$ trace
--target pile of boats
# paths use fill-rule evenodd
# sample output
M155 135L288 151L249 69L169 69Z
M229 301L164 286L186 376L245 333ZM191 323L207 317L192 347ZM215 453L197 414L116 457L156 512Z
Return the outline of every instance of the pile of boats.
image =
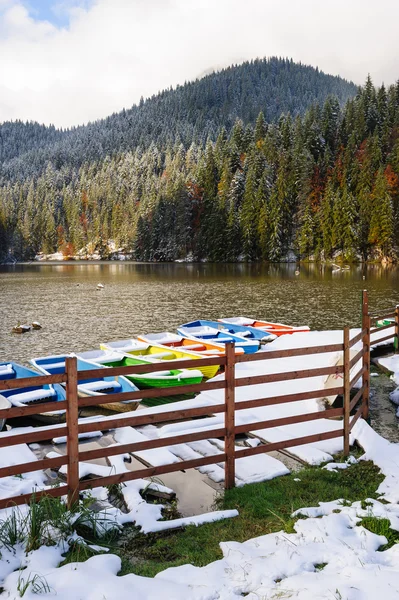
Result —
M240 317L216 320L199 320L186 323L177 328L177 333L166 332L141 335L134 339L116 341L101 344L100 349L70 354L34 358L29 361L34 369L11 362L0 363L0 380L32 377L37 378L37 384L30 387L2 391L0 398L0 409L9 406L24 406L30 404L65 400L66 394L64 385L40 385L40 376L64 373L66 357L76 355L78 371L84 379L78 379L78 396L83 397L136 391L140 389L175 387L199 383L216 375L220 366L196 367L195 361L206 356L216 356L225 354L225 343L234 341L236 354L257 352L262 344L272 341L279 336L299 332L308 331L309 327L297 327ZM160 369L153 373L133 374L122 376L87 377L89 371L105 367L122 367L153 364L160 364ZM135 410L139 403L149 406L175 401L180 397L157 398L154 391L155 398L104 404L104 408L120 412ZM184 359L193 360L193 367L182 369L162 369L162 362L178 361ZM62 420L64 411L54 411L37 416L43 420Z

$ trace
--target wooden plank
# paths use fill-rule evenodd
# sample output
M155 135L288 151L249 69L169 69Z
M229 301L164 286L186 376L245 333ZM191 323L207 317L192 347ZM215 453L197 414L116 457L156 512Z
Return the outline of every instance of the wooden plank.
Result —
M365 352L364 348L363 348L350 360L349 365L349 369L353 369L352 368L363 356ZM350 349L349 345L348 347L348 351Z
M50 412L56 410L66 410L66 401L61 401L57 402L51 401L53 402L48 402L29 404L25 406L17 406L5 409L0 409L0 419L7 419L23 417L39 414L46 412Z
M255 385L266 383L273 383L277 382L301 379L325 375L331 375L343 373L343 366L337 364L337 366L317 368L299 371L295 371L264 375L256 376L252 376L236 379L236 387Z
M344 364L344 375L343 379L344 387L343 410L344 414L343 424L344 434L344 445L343 452L346 457L349 453L349 428L350 406L350 349L349 344L350 332L349 327L344 327L344 354L343 358Z
M107 404L129 400L141 400L147 398L155 398L185 394L197 393L203 391L207 391L219 389L224 389L225 385L225 380L220 381L208 382L196 384L176 386L165 388L155 388L143 390L139 390L134 392L126 392L111 394L103 394L99 396L79 398L79 408L98 405L99 404ZM110 369L108 376L113 374ZM95 371L89 371L92 373Z
M68 431L67 427L60 427L62 428L44 430L46 429L41 429L38 431L27 432L21 433L14 435L0 435L0 448L5 447L12 446L20 444L26 444L40 442L53 439L54 435L59 436L67 435Z
M227 343L225 352L226 356L225 379L226 383L225 394L225 435L224 444L226 457L225 466L225 489L232 489L235 485L235 398L235 344L231 342Z
M221 453L216 455L165 465L132 471L94 479L80 482L79 489L81 490L110 485L117 484L138 479L158 476L164 474L217 463L223 462L227 459L225 453Z
M235 427L235 433L238 434L246 433L249 431L254 431L256 436L256 430L281 426L305 422L338 417L343 416L343 408L336 408L334 409L330 409L314 413L308 413L270 420L248 423Z
M0 394L2 390L9 390L13 389L30 387L39 386L47 384L63 383L66 382L66 377L65 372L61 374L51 375L40 375L39 373L37 377L22 378L1 380L0 383Z
M361 341L364 335L365 335L365 331L363 328L357 335L350 340L349 346L351 347L357 343L357 342Z
M251 400L236 402L235 405L235 411L239 410L269 406L305 400L322 398L328 396L335 396L343 393L343 386L332 388L324 388L316 390L294 394Z
M267 351L267 352L247 354L237 355L235 359L236 363L246 362L250 362L258 360L276 359L288 357L303 356L315 354L327 353L341 351L343 350L343 344L332 344L330 345L301 348L295 348L283 350Z
M173 360L162 360L157 363L124 366L122 367L102 367L97 369L78 371L78 377L79 381L87 379L122 375L154 373L158 371L177 369L199 369L206 366L225 366L226 362L226 355L220 355L202 358L198 358ZM157 355L150 355L155 358ZM133 354L131 358L135 358Z
M85 423L79 423L79 433L86 433L94 431L98 431L111 430L120 427L130 426L135 427L151 424L157 424L166 422L183 420L220 413L224 413L225 408L223 404L214 405L181 410L177 410L166 412L140 415L129 417L122 417L115 419L106 418L102 420Z
M66 495L67 491L67 486L63 484L63 486L51 488L50 489L36 492L34 494L30 493L3 499L0 500L0 510L9 507L15 507L13 506L29 503L34 500L37 501L44 496L60 497Z
M388 325L381 326L370 330L370 334L374 334L378 332L381 332L385 330L394 328L395 327L395 323L391 323Z
M33 472L50 468L58 468L68 463L68 457L64 455L58 458L54 458L42 459L37 461L33 461L26 463L0 468L0 478L11 476L20 475L24 473Z
M78 435L79 431L78 424L78 399L77 386L78 382L77 363L76 357L67 357L66 361L67 384L66 388L67 394L67 410L66 417L68 433L67 434L67 444L68 466L67 475L68 497L68 507L72 508L78 500L79 482L79 442Z
M194 441L207 440L211 438L221 438L225 436L225 427L203 431L197 431L164 438L160 438L118 445L114 445L103 448L103 447L96 449L80 452L79 457L79 461L91 461L97 459L128 453L135 454L136 452L171 446L178 444L194 442Z
M142 415L138 414L131 417L122 417L118 419L106 419L99 421L79 424L79 433L85 433L95 431L103 431L125 426L137 427L149 424L156 424L174 421L185 420L224 412L225 408L223 404L218 404L190 409L178 410L163 413ZM343 386L328 389L324 388L317 390L295 394L265 398L247 401L235 402L235 410L240 410L268 406L317 398L321 398L327 395L333 396L343 393Z
M250 456L275 451L279 451L283 449L330 439L332 439L343 436L343 430L336 430L338 431L333 431L314 434L308 436L271 443L263 444L253 448L246 448L242 450L237 450L235 454L237 460L238 459L246 456Z
M368 385L364 384L363 385L358 391L351 401L350 404L350 411L354 410L353 409L356 405L362 398L362 396Z
M351 390L360 378L366 372L366 368L363 366L354 377L351 381L350 384L350 385Z
M362 416L363 409L362 405L357 411L353 418L352 417L349 429L351 431L358 419Z
M394 311L391 309L387 309L387 311L389 310L390 312L380 311L384 314L374 315L370 316L372 320L381 321L385 319L392 318L396 317L395 316L395 311Z
M393 343L395 338L394 334L383 337L384 338L379 339L375 339L370 341L371 345L373 345L381 343L388 340L392 339Z
M365 388L362 397L362 403L363 409L362 413L365 420L369 420L369 409L370 387L370 348L371 344L370 335L370 318L368 314L365 314L363 319L364 323L365 334L363 338L363 346L364 352L362 366L363 364L363 385Z

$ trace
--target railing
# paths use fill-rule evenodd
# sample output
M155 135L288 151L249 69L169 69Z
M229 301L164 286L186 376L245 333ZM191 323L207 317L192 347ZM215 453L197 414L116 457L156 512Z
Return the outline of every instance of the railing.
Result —
M370 336L376 337L376 334L381 332L390 330L389 334L381 338L379 336L374 341L371 337L371 343L373 346L373 341L380 343L385 342L389 340L393 340L394 347L396 354L399 350L399 305L379 311L377 314L370 314L368 310L368 296L367 291L363 291L363 299L362 303L363 307L362 311L363 315L363 322L366 316L368 316L370 320ZM391 323L383 326L376 326L377 322L387 320L393 321Z
M65 401L37 404L0 410L0 418L24 417L55 410L66 410L66 424L50 427L37 427L32 431L19 434L14 430L0 434L0 447L11 447L17 444L39 442L51 439L55 436L67 436L67 451L65 456L44 459L19 465L0 468L0 478L45 469L57 469L67 464L67 483L35 494L35 499L46 493L56 497L67 495L69 506L76 502L80 490L121 483L128 481L221 462L225 462L225 488L235 486L235 460L241 458L343 436L343 448L346 455L349 451L349 433L360 416L368 417L370 353L370 319L367 312L363 314L363 330L351 340L349 327L343 330L343 343L312 347L271 351L253 354L235 355L234 343L226 344L226 355L200 359L163 362L162 369L199 368L214 365L224 367L224 379L205 383L79 398L77 385L78 381L100 377L156 372L161 366L157 364L117 367L78 372L76 357L66 358L66 373L40 377L40 384L64 383L67 392ZM85 461L197 441L210 438L224 438L224 451L215 455L101 477L87 481L79 481L79 461ZM130 426L135 427L201 417L224 413L224 426L213 429L90 450L80 450L79 445L79 434ZM81 408L143 398L160 397L224 389L224 403L185 409L176 408L167 412L114 416L89 422L79 422L78 417ZM343 418L343 428L237 450L235 446L236 435L267 428L339 417ZM244 362L316 355L331 352L342 352L343 364L294 371L235 378L235 365ZM326 397L343 395L343 406L322 411L236 425L236 412L242 410ZM243 401L235 401L236 389L243 386L303 379L328 375L342 376L342 384L335 387ZM22 388L38 384L38 377L0 381L0 390ZM0 500L0 508L30 501L31 493ZM363 384L351 400L350 391L363 375ZM351 370L361 359L363 367L351 378ZM361 350L351 357L351 348L362 341ZM354 415L350 417L359 402L361 402Z

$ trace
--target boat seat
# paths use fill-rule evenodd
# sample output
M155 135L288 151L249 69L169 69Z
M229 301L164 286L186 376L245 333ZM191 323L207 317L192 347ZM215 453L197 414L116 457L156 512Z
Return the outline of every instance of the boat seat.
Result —
M22 404L26 404L34 402L41 402L45 400L51 401L55 399L57 395L54 389L39 389L26 392L18 392L8 396L8 400L15 406L19 406Z
M193 344L189 345L185 345L181 347L185 350L196 351L202 351L206 350L206 346L203 344Z
M145 355L133 355L132 353L132 356L142 357L146 360L153 358L158 359L165 359L170 357L174 358L175 354L172 352L159 352L161 353L157 353Z
M173 376L173 375L170 370L167 370L163 371L158 371L146 374L140 374L132 376L130 377L142 377L152 379L150 378L165 377L169 377Z
M8 379L16 375L16 374L12 366L12 364L7 364L5 365L1 365L0 368L0 379Z
M65 361L58 361L60 362L48 363L44 363L40 365L43 368L48 371L56 369L65 369Z
M95 381L78 385L78 389L83 392L99 392L99 393L103 392L120 391L122 386L116 381Z

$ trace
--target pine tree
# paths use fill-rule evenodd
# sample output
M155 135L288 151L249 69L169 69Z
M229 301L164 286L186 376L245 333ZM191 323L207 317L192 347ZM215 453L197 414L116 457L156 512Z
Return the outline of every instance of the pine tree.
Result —
M385 256L389 255L392 248L393 238L393 212L392 199L389 193L387 182L382 167L378 171L372 191L372 211L370 223L370 228L369 239L370 243L380 248L383 255Z

